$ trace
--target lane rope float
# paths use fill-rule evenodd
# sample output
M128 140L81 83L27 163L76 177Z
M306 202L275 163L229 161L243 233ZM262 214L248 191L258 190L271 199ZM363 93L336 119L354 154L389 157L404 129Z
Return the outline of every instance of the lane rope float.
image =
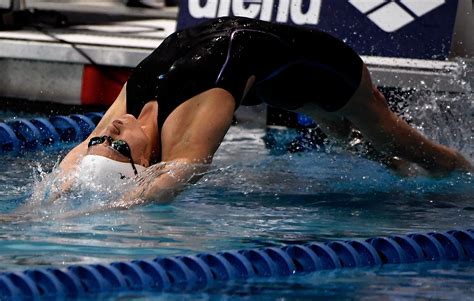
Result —
M58 297L79 297L102 293L108 293L128 291L194 291L201 290L222 282L240 279L279 277L287 277L297 274L309 273L320 270L382 266L388 264L403 264L432 261L474 261L474 229L439 232L419 233L370 238L365 240L332 241L323 243L309 243L283 246L212 253L200 253L195 255L160 257L151 260L147 259L99 264L75 265L60 269L56 268L47 268L29 269L22 271L8 271L0 274L0 299L5 300L30 299Z

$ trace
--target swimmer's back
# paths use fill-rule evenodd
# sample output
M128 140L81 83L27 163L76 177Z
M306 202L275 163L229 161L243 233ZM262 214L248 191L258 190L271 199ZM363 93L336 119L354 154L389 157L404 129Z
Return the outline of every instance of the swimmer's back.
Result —
M240 17L224 17L172 34L148 57L138 65L127 84L127 111L137 116L144 104L150 100L155 99L159 102L160 108L159 125L163 124L164 120L179 104L200 93L215 87L220 87L230 92L236 100L236 105L251 105L263 102L287 109L294 109L313 99L310 95L315 94L314 98L326 98L330 90L338 87L329 86L332 82L344 79L351 83L344 93L338 96L338 103L327 105L328 111L340 107L353 93L360 80L361 68L361 58L342 42L323 32ZM257 79L247 98L242 100L243 92L248 79L253 74ZM321 81L321 89L327 89L327 92L320 93L313 87ZM334 76L327 77L328 69ZM279 85L280 91L274 89L274 85Z

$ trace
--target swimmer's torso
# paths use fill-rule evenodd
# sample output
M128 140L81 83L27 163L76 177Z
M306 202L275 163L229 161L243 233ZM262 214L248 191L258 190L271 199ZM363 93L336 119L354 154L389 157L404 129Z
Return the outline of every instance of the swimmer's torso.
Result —
M139 64L129 79L127 85L127 112L138 116L144 104L156 98L160 107L158 119L160 128L168 115L179 105L194 96L215 87L223 88L232 94L236 102L236 108L240 105L255 105L263 102L285 109L295 109L310 101L320 102L327 99L331 102L321 105L328 110L337 109L350 98L359 84L361 71L361 60L349 47L327 34L317 31L243 18L220 18L186 30L172 34L149 56ZM256 81L244 99L243 94L248 80L251 76L256 76ZM346 90L336 85L341 81L348 81ZM340 95L334 95L334 90L340 90Z

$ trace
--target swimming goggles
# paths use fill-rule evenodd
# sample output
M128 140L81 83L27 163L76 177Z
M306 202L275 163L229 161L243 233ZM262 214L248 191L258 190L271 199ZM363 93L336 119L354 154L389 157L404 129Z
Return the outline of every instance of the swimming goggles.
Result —
M101 136L93 137L89 140L88 147L89 148L95 145L102 144L107 141L110 147L129 159L129 160L131 164L135 175L139 174L138 173L133 161L131 153L131 150L127 142L123 140L113 140L113 138L109 136L103 135L105 136Z

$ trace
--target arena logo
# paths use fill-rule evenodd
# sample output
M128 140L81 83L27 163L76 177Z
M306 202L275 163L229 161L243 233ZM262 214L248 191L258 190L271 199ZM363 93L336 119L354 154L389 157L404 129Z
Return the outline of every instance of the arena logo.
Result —
M258 19L266 21L275 21L281 23L286 23L291 22L298 25L314 25L318 24L320 15L322 0L232 0L189 0L188 5L189 12L192 17L197 19L206 18L213 18L223 16L240 16ZM276 12L273 11L276 7Z
M387 32L394 32L411 23L418 17L422 16L444 4L445 0L401 0L397 1L383 0L349 0L349 2L361 12L365 14L373 22L381 29Z

